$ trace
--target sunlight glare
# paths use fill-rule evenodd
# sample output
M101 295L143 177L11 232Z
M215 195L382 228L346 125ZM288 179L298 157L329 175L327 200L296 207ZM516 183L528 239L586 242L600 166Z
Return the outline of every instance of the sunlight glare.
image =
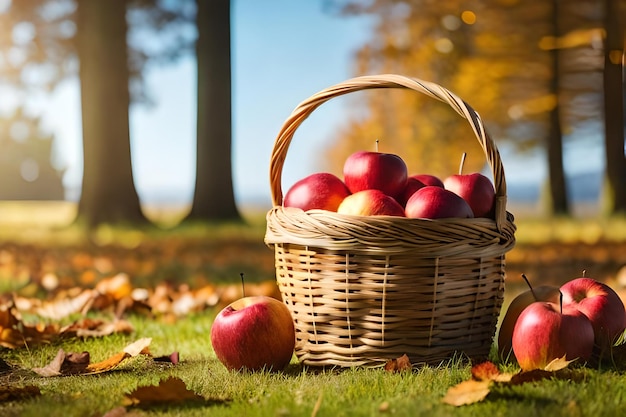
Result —
M11 5L11 0L0 0L0 13L6 13L9 9Z
M471 25L475 24L477 18L475 13L469 10L466 10L461 13L461 17L462 21L466 24Z

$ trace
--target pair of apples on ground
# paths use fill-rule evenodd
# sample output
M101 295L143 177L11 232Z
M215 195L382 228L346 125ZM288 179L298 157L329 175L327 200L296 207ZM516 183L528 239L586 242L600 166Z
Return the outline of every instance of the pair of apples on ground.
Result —
M566 360L577 360L584 363L593 358L600 359L608 354L626 327L626 314L624 304L616 292L609 286L592 278L584 277L574 279L567 282L560 287L544 285L533 289L526 277L523 276L530 289L514 298L509 306L500 326L498 338L498 350L501 357L515 359L522 370L544 369L551 361L565 357Z
M283 206L299 208L303 210L321 209L345 214L366 216L383 215L430 219L488 217L493 218L494 212L495 190L489 178L479 173L451 175L443 181L433 175L425 174L409 176L406 162L398 155L374 151L359 151L349 156L344 163L343 172L343 180L333 174L324 172L312 174L298 181L290 187L284 197ZM464 156L459 170L462 171Z

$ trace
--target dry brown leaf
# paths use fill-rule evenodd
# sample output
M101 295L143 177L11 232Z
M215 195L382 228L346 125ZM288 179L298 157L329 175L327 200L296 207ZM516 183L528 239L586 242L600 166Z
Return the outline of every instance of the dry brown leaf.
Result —
M540 369L529 371L521 371L515 374L501 373L498 367L494 363L487 361L471 367L472 379L460 383L448 389L447 393L442 400L445 403L456 406L466 405L481 401L488 395L493 384L504 385L519 385L525 383L539 381L545 379L554 378L572 380L580 379L581 375L575 373L566 368L572 361L566 361L564 357L554 360L548 364L545 369Z
M479 381L484 380L499 382L506 382L510 381L513 375L508 373L501 373L499 369L492 361L486 361L473 366L472 367L471 372L472 378Z
M81 292L77 295L73 297L64 297L58 298L54 301L44 302L39 306L36 307L34 312L40 316L53 320L60 320L76 313L85 313L89 308L90 303L92 303L96 295L92 290L86 289Z
M165 355L152 358L156 362L160 362L171 363L175 365L179 363L179 354L178 352L174 352L169 355Z
M70 336L83 338L88 337L101 337L117 333L129 334L135 331L131 323L125 320L115 320L112 322L107 322L103 320L85 318L60 329L59 334L66 337Z
M122 351L100 362L94 363L90 363L90 356L88 352L76 353L67 353L62 349L59 350L56 356L51 363L41 368L34 368L33 371L42 376L46 377L77 374L94 374L108 371L116 367L127 358L136 356L143 353L148 353L148 347L151 342L151 338L143 338L126 346Z
M91 364L87 368L87 373L93 374L105 372L114 368L126 359L130 357L138 356L139 354L148 352L148 347L151 342L151 338L142 338L130 344L123 349L124 350L100 362Z
M558 358L553 360L549 363L548 363L544 369L545 371L554 372L568 367L570 363L574 362L576 359L570 361L566 360L566 356L565 354L562 358Z
M47 365L41 368L33 368L33 371L42 376L47 377L75 374L80 374L84 373L89 363L89 352L75 353L67 353L62 349L59 350L55 358Z
M0 402L4 402L20 400L37 396L41 395L39 388L35 386L30 385L28 386L20 387L4 386L0 386Z
M490 386L493 382L489 380L476 380L473 379L464 381L448 389L448 390L442 401L447 404L455 406L469 405L484 400L490 392Z
M143 417L146 415L138 411L127 410L125 407L121 406L113 409L104 414L102 417Z
M132 392L126 395L126 405L140 406L144 407L158 404L187 402L196 401L205 401L205 398L188 389L185 384L181 379L174 377L169 377L168 379L160 381L158 385L144 386L139 387Z
M388 372L397 372L408 371L412 370L412 365L408 356L405 354L401 356L401 357L389 360L385 364L385 370Z

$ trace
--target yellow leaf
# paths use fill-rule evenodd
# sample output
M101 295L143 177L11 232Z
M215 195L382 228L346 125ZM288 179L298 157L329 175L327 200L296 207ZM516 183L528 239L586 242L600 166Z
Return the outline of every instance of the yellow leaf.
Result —
M544 369L545 371L554 372L565 368L571 363L575 361L576 359L568 361L567 362L565 354L562 358L558 358L553 360L549 363L548 363Z
M489 393L491 381L489 380L468 380L460 383L455 386L449 388L446 394L442 400L444 403L455 406L469 405L484 400Z

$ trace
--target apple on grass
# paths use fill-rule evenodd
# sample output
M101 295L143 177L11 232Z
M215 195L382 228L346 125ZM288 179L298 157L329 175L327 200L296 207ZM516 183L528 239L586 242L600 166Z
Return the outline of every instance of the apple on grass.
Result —
M322 172L312 174L298 181L290 187L286 194L283 201L283 206L300 208L305 211L313 209L320 209L332 211L336 211L339 205L350 193L347 187L341 179L330 173Z
M345 161L343 170L344 182L352 194L361 191L369 189L374 189L379 190L392 197L397 198L400 196L406 186L408 177L408 172L406 164L398 155L387 153L367 151L361 151L351 154Z
M588 361L592 354L594 343L594 336L593 327L589 319L576 308L558 303L537 301L527 306L519 316L513 331L512 342L513 351L520 367L524 372L536 369L544 369L553 360L565 357L566 360L578 360L582 362Z
M498 334L498 353L503 360L516 358L512 350L512 343L513 331L518 318L524 309L532 303L539 301L559 303L561 295L558 286L544 285L532 287L526 275L521 274L529 289L519 294L511 301L501 322Z
M589 318L594 330L596 347L601 355L612 347L617 338L623 333L626 326L626 314L623 302L614 290L607 285L594 279L586 277L581 277L569 281L562 285L560 289L563 294L563 304L579 310Z
M404 209L395 199L379 190L373 189L369 189L360 191L350 195L344 199L336 211L341 214L368 216L387 215L404 217Z
M228 305L218 313L212 326L210 338L214 350L219 361L230 370L240 370L245 369L254 371L263 369L277 371L283 370L292 358L295 345L295 333L294 324L290 313L285 304L274 298L266 296L253 296L242 298Z
M426 218L430 219L449 218L470 218L474 217L472 210L466 201L451 191L435 186L425 186L414 193L409 199L406 204L405 211L406 217L413 218Z

